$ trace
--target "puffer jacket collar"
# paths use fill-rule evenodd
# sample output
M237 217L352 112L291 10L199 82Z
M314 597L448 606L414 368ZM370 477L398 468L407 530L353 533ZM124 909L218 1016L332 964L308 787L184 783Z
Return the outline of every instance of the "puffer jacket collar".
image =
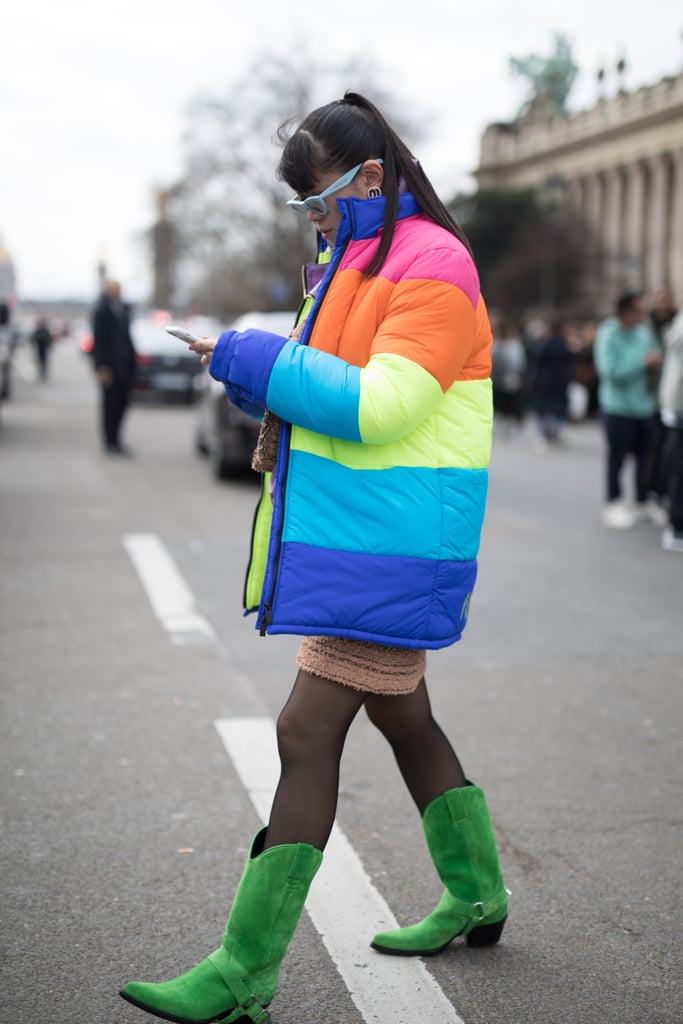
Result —
M350 197L337 200L342 216L334 245L337 249L350 241L362 240L374 237L383 229L386 201L384 196L371 199L361 199ZM412 194L407 192L399 195L397 221L422 213L421 209Z

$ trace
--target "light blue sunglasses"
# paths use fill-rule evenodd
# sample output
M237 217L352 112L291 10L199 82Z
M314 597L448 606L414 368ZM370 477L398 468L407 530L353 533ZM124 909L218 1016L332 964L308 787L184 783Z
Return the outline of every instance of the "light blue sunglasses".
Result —
M301 200L295 197L287 201L287 205L303 216L310 212L318 216L325 216L329 210L324 198L335 192L339 191L351 183L365 161L364 160L334 182L320 194ZM377 159L376 162L382 164L382 159Z

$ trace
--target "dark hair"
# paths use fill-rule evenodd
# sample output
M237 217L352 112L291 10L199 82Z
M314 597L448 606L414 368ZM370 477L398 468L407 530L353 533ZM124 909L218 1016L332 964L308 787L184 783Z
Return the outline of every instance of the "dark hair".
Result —
M386 201L384 224L378 249L364 276L370 277L377 273L386 259L392 240L397 217L401 178L424 213L455 236L471 251L466 236L437 195L432 185L406 145L370 101L358 93L347 91L343 98L316 109L307 115L291 134L291 126L296 119L288 119L279 126L277 136L284 148L276 173L278 179L285 182L299 195L311 192L319 174L334 170L344 171L369 159L383 159L383 192Z
M621 294L618 298L616 308L618 316L622 316L625 313L631 311L642 298L642 293L637 291L628 291Z

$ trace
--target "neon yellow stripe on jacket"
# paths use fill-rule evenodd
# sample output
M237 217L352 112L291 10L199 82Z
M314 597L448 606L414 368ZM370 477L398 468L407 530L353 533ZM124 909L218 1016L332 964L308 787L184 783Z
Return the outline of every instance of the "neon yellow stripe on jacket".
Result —
M432 413L403 439L383 444L368 445L327 437L299 427L292 427L291 448L336 461L352 469L377 469L407 466L434 468L446 467L479 469L488 466L491 448L491 380L456 381L437 404Z

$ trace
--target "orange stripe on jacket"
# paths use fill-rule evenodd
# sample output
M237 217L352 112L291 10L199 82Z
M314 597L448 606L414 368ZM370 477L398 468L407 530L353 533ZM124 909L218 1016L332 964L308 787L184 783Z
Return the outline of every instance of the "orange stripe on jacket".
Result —
M433 375L445 393L455 380L486 379L491 373L490 351L491 335L485 304L480 296L475 310L466 295L454 285L440 281L412 278L395 283L380 276L364 280L357 270L344 270L337 274L315 324L310 343L314 347L338 356L354 366L365 366L373 353L394 353L417 362Z

